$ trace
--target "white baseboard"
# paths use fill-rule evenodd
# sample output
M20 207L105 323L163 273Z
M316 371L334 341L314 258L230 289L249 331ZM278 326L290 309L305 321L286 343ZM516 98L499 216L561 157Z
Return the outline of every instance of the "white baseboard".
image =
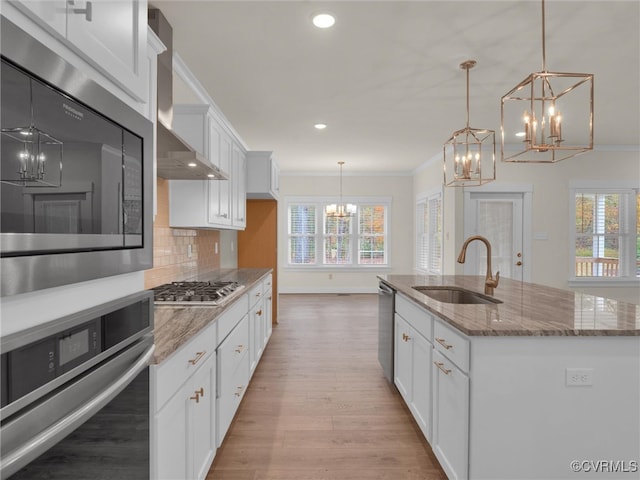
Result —
M377 293L377 288L365 287L316 287L312 286L306 287L283 287L279 286L278 291L279 294L372 294Z

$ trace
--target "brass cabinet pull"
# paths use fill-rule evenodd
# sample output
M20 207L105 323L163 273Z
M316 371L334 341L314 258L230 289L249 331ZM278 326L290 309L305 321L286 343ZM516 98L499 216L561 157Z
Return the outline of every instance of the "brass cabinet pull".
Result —
M235 350L237 354L242 353L243 349L244 349L244 345L238 345L236 349Z
M207 353L206 351L202 351L200 352L196 352L196 356L194 359L190 359L188 362L193 365L194 365L199 361L201 360L203 356Z
M411 338L410 336L404 333L402 335L403 340L406 342L410 340Z
M256 315L260 316L262 315L262 311L261 309L257 311L256 314Z
M240 397L244 389L244 386L241 386L237 387L237 391L234 394L235 396Z
M517 261L516 264L516 266L521 266L522 264L522 262L521 261Z
M261 292L257 292L255 296L258 297L262 296L261 295Z
M447 344L443 338L436 338L436 341L440 344L446 349L448 350L454 347L452 346L454 345Z
M199 403L199 399L200 397L204 397L204 390L202 386L199 390L194 391L195 394L196 395L189 398L196 401L196 403Z
M447 375L451 372L451 369L448 369L444 368L444 363L440 362L434 361L434 363L441 371Z

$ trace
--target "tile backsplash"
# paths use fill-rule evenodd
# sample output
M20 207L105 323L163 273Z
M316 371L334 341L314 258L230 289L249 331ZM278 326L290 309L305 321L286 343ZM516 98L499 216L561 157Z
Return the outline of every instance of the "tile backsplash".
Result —
M169 225L169 195L168 180L157 178L157 213L154 224L153 268L145 272L145 288L149 289L162 284L174 281L189 280L200 274L220 269L220 254L215 254L215 244L220 242L220 232L216 230L172 228Z

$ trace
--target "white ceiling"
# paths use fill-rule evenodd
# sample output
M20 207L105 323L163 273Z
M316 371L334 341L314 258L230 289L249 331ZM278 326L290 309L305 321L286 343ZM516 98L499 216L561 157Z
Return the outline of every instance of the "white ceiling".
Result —
M253 150L273 150L283 171L336 173L338 160L345 160L344 172L408 172L441 153L443 141L466 124L466 76L458 64L470 58L479 62L470 72L470 127L500 131L500 98L530 73L542 70L541 2L525 0L482 1L349 1L327 2L303 1L153 1L174 27L174 47L246 143ZM548 71L594 73L595 97L594 127L596 148L615 148L640 144L640 0L592 1L546 0L546 54ZM336 26L323 31L311 25L311 14L327 9L336 16ZM323 132L312 128L318 121L329 125Z

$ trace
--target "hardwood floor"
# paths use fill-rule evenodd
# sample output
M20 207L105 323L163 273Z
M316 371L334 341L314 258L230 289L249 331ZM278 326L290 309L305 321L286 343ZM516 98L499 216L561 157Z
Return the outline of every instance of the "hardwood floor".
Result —
M396 390L387 383L377 359L377 295L280 295L279 321L223 444L218 452L206 480L345 480L349 479L386 480L432 480L447 479Z

